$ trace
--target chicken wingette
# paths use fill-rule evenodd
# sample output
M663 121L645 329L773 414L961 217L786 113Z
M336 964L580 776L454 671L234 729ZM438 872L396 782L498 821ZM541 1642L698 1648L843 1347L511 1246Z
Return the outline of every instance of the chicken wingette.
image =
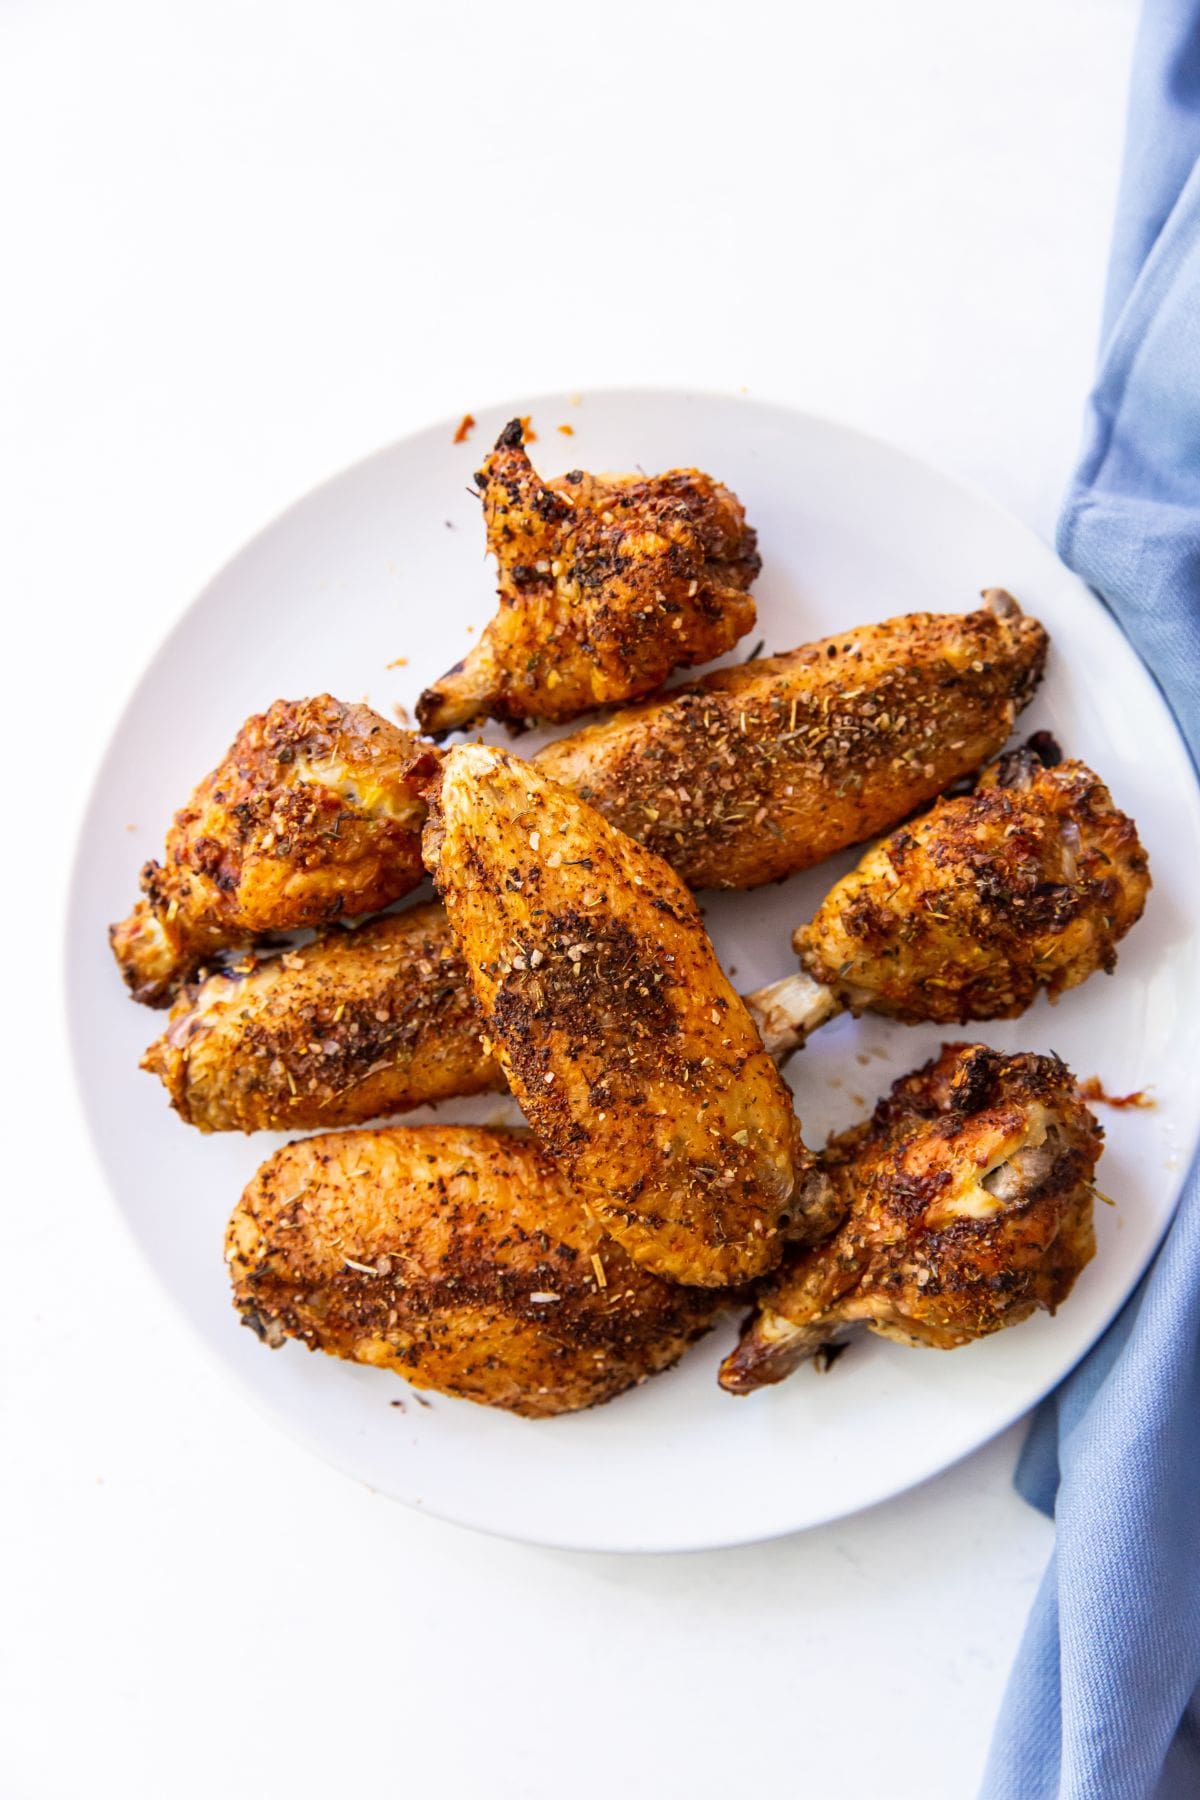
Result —
M675 668L706 662L728 651L755 622L755 604L745 591L760 570L754 534L735 495L699 471L688 469L657 475L596 476L577 470L548 482L537 476L524 447L521 421L511 421L475 478L482 496L488 549L498 561L500 608L467 656L419 697L416 714L422 727L438 737L488 716L516 723L535 718L562 722L589 710L641 697L657 689Z
M692 887L749 887L790 874L893 824L999 749L1040 676L1046 635L1005 597L993 597L991 607L971 615L914 615L720 673L692 688L550 745L534 759L546 775L575 790L629 834L658 851ZM129 919L112 929L113 948L135 998L164 1004L198 967L253 938L378 909L416 885L424 785L440 754L363 708L325 699L276 704L247 723L224 764L205 780L170 829L165 865L147 864L142 877L145 896Z
M600 1222L642 1266L676 1281L711 1287L741 1282L777 1263L796 1177L808 1167L788 1091L716 960L693 899L668 866L530 765L488 745L452 749L432 793L425 852L469 972L487 1036L528 1122Z
M349 930L334 928L296 951L245 961L182 991L164 1033L146 1052L141 1067L159 1076L181 1118L205 1131L304 1130L350 1125L446 1099L505 1086L498 1066L483 1043L483 1030L467 974L442 907L431 904L410 907Z
M292 1337L337 1357L392 1370L411 1384L536 1418L574 1411L609 1399L675 1362L726 1303L723 1295L670 1284L636 1266L585 1212L555 1163L525 1135L470 1127L419 1127L329 1134L300 1140L277 1151L252 1179L229 1223L226 1247L236 1306L245 1322L272 1348Z
M149 861L140 873L143 896L130 916L109 931L114 954L136 1000L164 1005L187 977L221 951L261 936L381 910L421 881L420 833L424 817L423 788L435 766L430 747L361 705L347 705L324 695L297 702L278 701L245 723L221 764L204 779L169 828L163 862Z
M1019 1322L1039 1308L1055 1311L1094 1252L1092 1178L1102 1145L1101 1128L1078 1096L1073 1076L1056 1057L1001 1054L980 1045L946 1045L939 1058L896 1083L871 1120L834 1140L821 1162L845 1213L838 1230L815 1247L787 1251L782 1266L758 1290L756 1309L720 1372L721 1386L738 1395L781 1380L806 1359L863 1327L908 1345L951 1349Z
M580 794L613 823L664 857L692 888L749 888L790 875L894 825L999 751L1040 679L1048 640L1042 628L1001 591L992 590L983 609L969 615L916 614L853 629L788 653L713 672L703 680L547 746L535 759L543 774Z
M1133 821L1115 807L1105 784L1080 761L1062 761L1053 740L1041 734L986 768L972 793L946 799L872 848L852 872L834 886L812 920L793 935L804 972L751 995L749 1003L769 1048L781 1055L801 1044L810 1031L842 1009L877 1012L906 1022L958 1023L1019 1016L1043 990L1053 997L1116 965L1116 944L1141 916L1150 885L1148 863Z

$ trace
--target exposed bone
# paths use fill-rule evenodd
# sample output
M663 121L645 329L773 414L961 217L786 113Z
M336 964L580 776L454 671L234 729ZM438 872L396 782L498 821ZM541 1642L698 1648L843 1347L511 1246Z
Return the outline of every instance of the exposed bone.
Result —
M804 1044L809 1034L843 1010L844 1003L828 988L816 982L805 971L799 971L743 997L758 1028L765 1048L780 1063Z
M982 591L983 606L998 618L1005 619L1022 616L1022 609L1013 595L1003 588L990 588Z

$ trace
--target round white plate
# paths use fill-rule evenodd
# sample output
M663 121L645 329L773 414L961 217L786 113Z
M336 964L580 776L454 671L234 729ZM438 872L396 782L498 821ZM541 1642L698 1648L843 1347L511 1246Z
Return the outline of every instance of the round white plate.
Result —
M455 444L453 421L404 440L325 484L264 531L226 567L173 631L135 692L101 770L83 833L70 912L69 979L77 1066L96 1143L119 1206L160 1277L205 1340L281 1424L375 1489L457 1522L545 1544L609 1550L687 1549L740 1543L804 1528L882 1500L943 1469L1024 1413L1064 1375L1115 1314L1143 1271L1170 1217L1200 1127L1200 976L1193 873L1200 864L1200 808L1189 760L1156 687L1102 606L1020 522L890 447L816 418L739 398L648 392L534 398L483 413L469 442ZM736 489L760 535L759 630L770 651L911 609L970 610L983 586L1007 585L1052 633L1048 679L1019 730L1050 726L1068 752L1093 763L1140 825L1156 881L1145 918L1122 949L1119 972L1013 1022L974 1030L998 1048L1054 1049L1111 1093L1150 1089L1154 1110L1101 1110L1108 1141L1098 1181L1117 1204L1098 1207L1099 1251L1064 1310L949 1355L862 1339L824 1376L804 1367L780 1387L734 1400L714 1381L733 1323L703 1341L676 1370L594 1412L536 1424L434 1395L425 1407L397 1377L287 1347L273 1354L236 1323L222 1259L222 1227L244 1183L279 1138L200 1137L169 1112L161 1086L135 1066L162 1019L128 1001L105 943L105 927L133 903L140 862L159 852L168 817L223 752L244 717L275 699L325 690L390 711L455 661L494 607L478 504L465 490L486 446L516 411L532 416L542 470L703 467ZM809 1142L860 1117L897 1075L924 1062L944 1034L865 1018L829 1026L789 1068ZM780 887L708 899L706 915L725 963L747 989L791 970L790 932L854 858L849 854ZM486 1099L443 1108L443 1116L496 1120L510 1103Z

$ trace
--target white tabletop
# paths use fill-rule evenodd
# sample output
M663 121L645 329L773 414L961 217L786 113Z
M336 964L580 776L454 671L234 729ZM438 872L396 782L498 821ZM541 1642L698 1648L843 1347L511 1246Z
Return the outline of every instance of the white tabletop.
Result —
M524 4L135 3L10 5L0 23L0 146L4 169L3 567L10 708L5 982L10 1108L4 1235L5 1654L0 1759L13 1800L277 1793L519 1797L797 1794L824 1800L961 1800L975 1788L996 1704L1053 1536L1009 1486L1020 1430L887 1508L791 1540L724 1554L624 1560L546 1552L481 1538L404 1511L316 1463L263 1422L203 1354L140 1262L104 1192L74 1107L57 989L62 903L76 821L102 744L155 641L207 576L259 524L325 474L420 423L525 391L631 383L710 386L788 400L888 436L978 484L1049 535L1074 446L1095 342L1135 11L1127 0L859 0L859 4Z

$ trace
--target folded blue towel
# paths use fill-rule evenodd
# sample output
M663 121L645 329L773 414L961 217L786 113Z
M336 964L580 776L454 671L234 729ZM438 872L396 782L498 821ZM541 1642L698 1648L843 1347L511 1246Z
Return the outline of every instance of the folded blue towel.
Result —
M1107 1335L1037 1414L1017 1473L1019 1491L1056 1520L1056 1549L1038 1596L1001 1710L984 1784L985 1800L1197 1800L1200 1795L1200 1167L1192 1167L1174 1223L1150 1273ZM1195 758L1200 759L1200 4L1195 0L1146 0L1135 57L1129 125L1098 378L1089 405L1085 448L1059 524L1059 553L1106 601L1161 684Z

